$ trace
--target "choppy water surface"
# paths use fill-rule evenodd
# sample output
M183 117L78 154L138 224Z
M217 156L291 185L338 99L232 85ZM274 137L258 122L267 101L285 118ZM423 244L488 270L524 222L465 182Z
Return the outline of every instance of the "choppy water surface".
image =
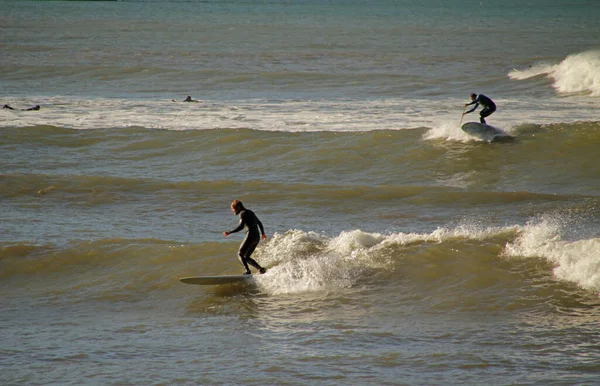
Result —
M585 1L566 4L468 4L431 0L414 4L402 1L266 2L0 2L3 102L16 110L0 110L0 292L3 296L0 317L0 382L7 385L272 384L514 384L565 385L598 383L599 219L600 171L595 158L600 144L598 102L600 67L595 8ZM228 206L237 197L262 218L268 237L254 255L270 271L247 285L204 287L181 284L178 277L241 273L235 254L243 235L220 236L238 223ZM471 138L460 129L461 114L471 91L491 96L500 108L487 120L515 139L488 143ZM187 94L200 102L181 103ZM40 111L21 111L38 103ZM475 112L461 122L478 120Z

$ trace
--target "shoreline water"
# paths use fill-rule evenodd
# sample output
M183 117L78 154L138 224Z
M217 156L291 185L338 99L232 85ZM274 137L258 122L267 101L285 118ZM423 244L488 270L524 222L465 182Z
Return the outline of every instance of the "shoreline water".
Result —
M175 385L504 384L549 385L594 384L600 382L596 342L600 283L598 275L600 171L596 161L600 141L598 25L595 8L586 0L554 5L544 1L465 4L457 0L393 1L180 1L58 2L0 0L2 104L23 108L39 104L40 111L0 110L0 290L3 299L0 323L0 382L4 385ZM240 199L263 220L268 235L253 256L270 270L249 286L200 287L179 283L180 276L240 274L236 253L243 235L220 235L238 221L229 210L231 199ZM487 121L516 137L510 142L484 142L468 137L458 125L470 92L491 96L499 108ZM201 103L180 103L188 94ZM462 122L479 120L475 111Z

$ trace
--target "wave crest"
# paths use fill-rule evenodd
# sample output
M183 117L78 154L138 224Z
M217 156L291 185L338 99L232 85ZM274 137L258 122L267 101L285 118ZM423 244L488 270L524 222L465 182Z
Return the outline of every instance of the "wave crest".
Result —
M523 257L528 258L541 257L554 265L553 272L556 278L575 283L582 288L597 291L600 287L600 263L598 259L598 252L600 248L600 238L595 237L573 240L566 240L565 236L568 220L551 216L542 218L526 225L521 233L514 241L507 243L504 254L508 257Z
M515 69L508 74L508 77L514 80L523 80L538 76L543 75L549 78L553 81L553 88L560 94L584 94L594 96L600 96L600 50L592 50L568 56L558 64L539 63L524 70L519 70Z

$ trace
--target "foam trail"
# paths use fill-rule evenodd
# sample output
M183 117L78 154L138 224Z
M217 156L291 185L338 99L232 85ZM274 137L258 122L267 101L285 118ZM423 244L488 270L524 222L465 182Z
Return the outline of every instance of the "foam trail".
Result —
M436 127L430 129L423 134L423 140L429 140L442 139L451 141L466 142L478 140L470 136L462 130L459 124L459 119L455 123L447 121L439 123ZM465 119L463 123L467 121Z

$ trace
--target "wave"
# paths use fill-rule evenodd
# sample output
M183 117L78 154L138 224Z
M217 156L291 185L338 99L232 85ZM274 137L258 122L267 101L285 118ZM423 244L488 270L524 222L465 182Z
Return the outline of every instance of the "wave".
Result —
M1 110L0 127L14 130L38 127L52 127L82 130L128 129L137 128L189 131L233 129L246 129L292 133L299 132L357 132L435 128L446 125L459 129L459 122L466 100L458 97L444 99L432 98L402 98L394 97L373 100L345 99L323 100L259 99L219 101L215 100L203 100L199 103L180 103L185 96L170 95L168 99L90 99L54 96L19 98L4 101L18 110ZM576 121L599 121L594 102L584 98L542 98L525 95L518 99L502 99L502 95L490 95L498 104L498 110L491 118L491 123L504 129L532 121L540 124L565 123ZM18 109L40 104L41 110L32 112ZM476 114L472 114L464 119L476 118ZM192 95L196 99L202 98Z
M74 175L11 174L0 176L2 183L0 190L0 197L13 200L26 199L41 199L100 206L111 204L133 203L143 200L162 201L171 205L189 205L189 202L202 202L212 196L223 197L236 190L240 183L238 180L188 181L177 181L92 175ZM402 198L418 197L421 203L433 205L462 204L509 204L539 202L565 202L589 199L594 200L595 196L575 193L571 194L544 193L521 191L479 191L470 192L459 189L450 181L446 181L445 186L407 185L356 185L341 186L336 184L318 183L293 183L252 180L245 183L246 189L256 193L247 196L249 201L288 201L321 206L341 200L353 200L367 201L377 205Z
M343 232L336 236L329 237L311 232L292 230L276 236L256 255L269 266L274 266L270 269L273 278L258 278L258 284L265 292L273 294L284 294L300 292L329 291L360 286L365 284L376 285L405 279L406 265L411 264L413 269L426 269L429 263L420 259L422 248L441 244L452 245L470 240L478 240L483 241L490 238L505 237L515 231L512 227L501 229L480 229L476 227L461 226L453 229L441 228L431 233L372 233L356 230ZM455 256L442 256L448 250L444 249L434 253L433 259L453 259ZM427 282L433 278L422 277ZM482 244L483 250L488 248Z
M333 287L350 287L358 285L365 281L378 281L383 277L389 280L407 280L402 273L409 271L415 274L411 279L424 280L422 284L433 285L439 278L450 288L468 279L476 265L489 272L479 272L480 278L474 281L475 290L486 290L491 283L485 283L484 277L493 282L498 281L492 278L496 259L503 258L509 263L515 259L533 259L524 267L507 267L507 269L524 269L523 274L531 274L531 281L537 280L539 267L537 259L545 259L553 267L554 280L574 283L583 290L600 291L600 265L598 257L600 238L593 236L584 236L579 240L560 240L561 227L566 230L568 223L560 216L549 216L544 220L523 226L488 227L484 225L467 222L453 228L441 227L430 233L397 233L387 234L363 232L359 230L344 232L332 238L296 230L274 237L269 244L260 251L259 256L271 265L278 276L276 280L259 280L265 292L276 293L322 290ZM455 270L443 270L450 265ZM432 277L431 269L435 266L435 273ZM516 283L505 283L501 285L516 285Z
M516 80L523 80L541 76L547 77L553 81L553 88L560 94L580 94L594 96L600 96L600 50L591 50L567 56L564 60L557 64L543 63L538 63L523 70L519 70L515 69L508 74L509 78Z
M562 201L586 199L598 195L596 156L600 135L600 122L577 122L572 124L520 125L510 129L516 140L509 144L482 144L464 137L462 130L427 129L352 133L286 133L239 129L184 131L153 130L139 128L84 131L46 126L21 130L1 129L3 149L8 149L5 166L10 173L0 174L0 198L17 199L45 199L44 203L63 201L87 205L100 205L145 199L157 203L162 200L170 205L182 205L209 197L228 196L242 183L248 191L259 193L271 202L285 199L316 206L337 200L369 200L376 205L399 198L420 197L421 202L433 204L468 201L493 203ZM336 182L341 174L353 177L341 184ZM400 174L394 165L401 165ZM252 194L248 199L261 196Z
M540 266L537 259L546 259L555 276L543 279L546 286L557 286L563 281L573 283L584 290L600 290L600 266L597 253L600 239L595 236L568 241L560 238L561 218L552 217L531 224L493 227L467 221L452 227L441 227L431 232L413 232L373 233L359 230L345 231L331 237L318 233L295 230L275 234L267 242L261 243L254 257L270 270L268 275L256 277L256 284L263 293L274 295L313 292L341 291L364 286L400 285L407 288L422 287L460 293L475 291L492 292L504 287L514 288L523 285L510 273L515 270L519 278L525 276L531 285L539 280ZM3 283L24 278L53 281L53 292L65 286L72 291L102 299L132 296L121 284L137 277L135 297L140 290L158 291L178 286L177 277L234 273L240 268L234 254L237 242L209 242L197 244L183 244L165 240L149 239L143 240L107 239L94 242L76 242L66 247L18 245L5 245L0 249L1 279ZM120 296L110 293L119 288ZM524 266L520 262L524 259L530 260Z
M246 127L227 127L211 130L193 130L182 132L141 126L117 127L83 131L65 126L41 125L0 128L0 135L6 143L16 146L32 143L47 146L82 148L105 143L112 148L111 151L127 152L160 150L161 155L172 150L178 153L202 150L213 147L233 147L237 144L258 140L261 145L265 142L261 149L283 141L309 144L313 145L315 141L326 141L326 145L339 146L340 135L357 140L367 136L372 143L370 147L389 148L394 140L409 140L418 139L419 132L423 132L422 139L427 140L440 139L461 142L478 141L461 130L459 125L460 115L459 120L443 121L438 124L417 127L407 130L387 129L348 131L342 133L326 130L316 132L268 130ZM600 120L579 120L571 121L542 123L518 122L513 125L499 125L499 129L516 136L526 136L545 133L554 135L568 133L571 138L584 137L588 140L594 139L600 125ZM463 119L462 123L467 122L470 117ZM302 126L302 121L298 121L294 123ZM411 131L416 133L403 133L403 131ZM205 146L199 148L200 143Z
M577 235L577 239L569 239L573 232L572 220L561 216L544 216L525 225L517 238L506 245L504 255L510 258L542 258L552 264L554 276L558 279L574 283L582 288L595 291L600 290L600 235Z

